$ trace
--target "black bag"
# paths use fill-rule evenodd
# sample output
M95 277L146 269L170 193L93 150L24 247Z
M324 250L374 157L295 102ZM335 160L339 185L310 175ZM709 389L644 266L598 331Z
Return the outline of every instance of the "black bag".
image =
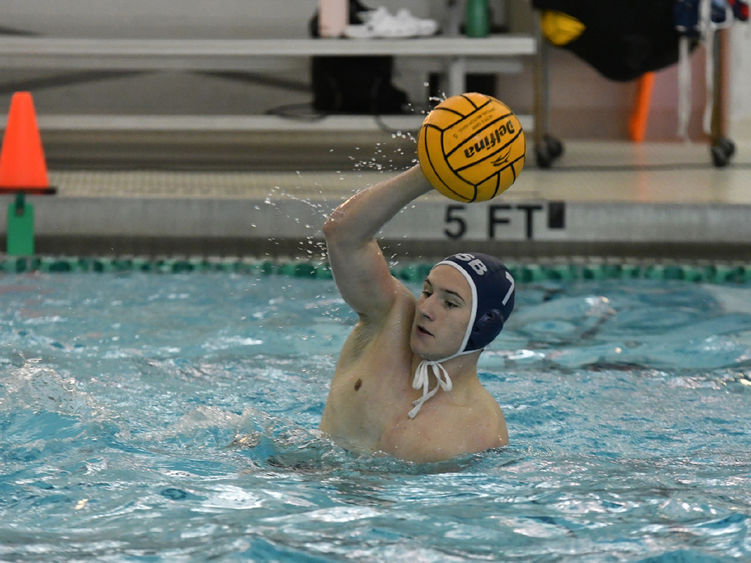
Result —
M314 109L329 112L340 112L354 114L396 114L404 112L407 101L406 94L391 84L393 60L390 56L346 57L313 57L311 67Z
M319 111L355 114L397 114L407 112L408 96L392 84L393 66L393 56L313 56L311 62L311 80L313 92L313 108ZM368 10L357 0L350 0L349 12L351 24L360 24L357 13ZM310 21L309 29L311 36L318 37L318 13Z
M553 10L572 16L584 24L585 28L580 35L562 47L574 53L592 66L605 77L617 81L627 81L635 79L645 73L666 67L678 62L680 35L676 28L674 13L675 0L533 0L534 9ZM694 40L690 48L697 46Z

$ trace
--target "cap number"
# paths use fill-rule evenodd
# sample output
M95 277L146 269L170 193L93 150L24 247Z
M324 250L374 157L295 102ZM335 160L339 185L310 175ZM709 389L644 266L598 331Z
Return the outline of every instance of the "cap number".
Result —
M505 275L510 284L509 288L504 297L501 303L505 306L509 300L514 291L515 287L515 282L513 276L506 270Z
M478 275L483 276L487 271L487 266L483 263L481 259L477 258L473 255L468 253L458 253L455 258L468 262L468 264L474 271Z

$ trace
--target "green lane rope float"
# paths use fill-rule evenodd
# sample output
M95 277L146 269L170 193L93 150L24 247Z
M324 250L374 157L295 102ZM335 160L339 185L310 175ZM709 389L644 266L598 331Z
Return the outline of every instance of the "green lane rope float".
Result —
M279 275L297 278L320 279L333 279L327 263L280 259L268 260L242 258L170 257L70 257L42 256L20 257L7 255L0 257L0 272L11 274L38 272L60 273L73 272L112 273L145 272L168 274L211 272L223 272L260 275ZM506 263L518 283L534 283L550 281L615 280L621 279L676 280L701 283L751 283L751 263L732 262L720 263L673 263L642 261L615 263L583 259L579 261L559 262L523 261ZM420 283L434 264L425 262L406 262L392 267L392 274L402 281Z

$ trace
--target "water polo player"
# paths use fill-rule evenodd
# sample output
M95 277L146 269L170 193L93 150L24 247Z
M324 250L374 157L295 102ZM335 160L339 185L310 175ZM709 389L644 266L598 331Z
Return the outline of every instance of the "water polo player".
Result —
M439 461L508 444L507 427L499 404L481 385L477 373L477 362L483 348L499 334L514 305L514 280L505 267L493 257L471 252L450 256L434 266L425 280L422 294L417 298L393 276L374 236L403 206L432 189L419 165L357 193L334 211L324 225L330 263L339 292L358 315L358 321L342 348L321 422L321 429L346 448L358 452L384 452L398 458L420 462Z

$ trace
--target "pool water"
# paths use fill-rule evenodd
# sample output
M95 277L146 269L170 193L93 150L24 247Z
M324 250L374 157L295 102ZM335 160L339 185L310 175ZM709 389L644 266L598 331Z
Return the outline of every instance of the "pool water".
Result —
M329 280L227 273L160 274L124 273L11 274L0 279L0 560L180 561L189 560L327 561L345 559L395 561L553 560L558 561L748 561L751 551L751 285L718 285L650 280L545 282L520 284L515 315L480 360L481 379L505 410L511 441L507 448L437 464L417 465L381 456L355 456L334 445L317 431L337 353L355 319Z

